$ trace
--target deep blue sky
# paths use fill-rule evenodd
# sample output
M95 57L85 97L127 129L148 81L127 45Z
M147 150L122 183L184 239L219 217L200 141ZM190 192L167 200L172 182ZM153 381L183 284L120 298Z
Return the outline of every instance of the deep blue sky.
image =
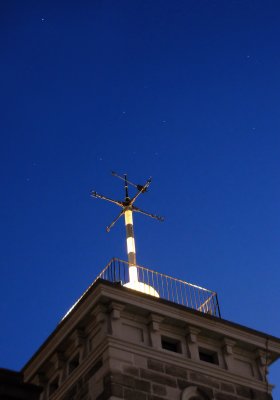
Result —
M124 223L120 221L108 235L104 229L119 212L118 207L90 198L89 191L94 189L109 196L122 199L122 183L109 175L111 170L129 174L130 179L142 184L151 174L153 180L150 191L137 201L139 207L166 216L163 224L140 215L134 216L138 263L217 291L224 318L280 337L279 299L280 229L280 158L280 88L279 5L277 1L172 0L160 1L107 1L61 2L37 1L1 1L0 9L1 64L0 68L1 100L1 161L0 234L1 292L0 366L19 370L54 328L63 315L114 255L125 259ZM271 382L280 382L280 362L272 368ZM280 399L280 385L273 395Z

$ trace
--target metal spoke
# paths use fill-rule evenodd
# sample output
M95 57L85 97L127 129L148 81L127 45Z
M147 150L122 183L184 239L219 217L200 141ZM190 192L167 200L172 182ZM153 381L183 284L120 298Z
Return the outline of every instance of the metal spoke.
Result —
M139 190L141 190L143 186L139 185L136 184L128 180L127 181L126 179L127 183L136 188ZM125 181L125 178L119 175L114 171L111 172L113 176L117 177L122 180Z
M152 214L142 210L135 206L132 207L133 211L134 211L138 212L150 217L158 220L162 222L164 221L164 218L160 216Z
M124 214L124 210L123 209L120 213L113 221L106 229L106 230L108 233L111 229L122 215Z
M90 195L95 198L97 198L101 199L106 200L115 204L121 207L123 207L123 203L119 201L115 200L112 199L103 195L96 193L98 192L92 191Z
M137 194L131 199L130 204L130 205L134 205L133 204L140 194L145 192L149 186L152 180L150 177L142 188L143 189L139 190Z

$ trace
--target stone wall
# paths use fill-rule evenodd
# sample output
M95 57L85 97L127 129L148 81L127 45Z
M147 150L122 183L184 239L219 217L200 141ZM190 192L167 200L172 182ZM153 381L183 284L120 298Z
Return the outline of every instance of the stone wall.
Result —
M271 400L272 386L267 383L267 367L280 353L280 343L272 338L268 339L262 334L228 322L192 312L185 308L163 303L147 296L140 296L135 292L114 287L100 286L99 291L94 292L66 318L24 369L25 381L44 387L40 400L204 400Z
M271 395L257 390L236 384L232 384L218 380L200 373L189 371L175 365L165 363L152 359L148 359L146 368L127 365L123 367L123 373L117 372L107 374L103 380L104 391L98 396L96 400L107 400L113 397L118 399L133 400L181 400L184 389L194 385L201 394L201 399L218 400L247 400L251 399L258 400L272 400Z

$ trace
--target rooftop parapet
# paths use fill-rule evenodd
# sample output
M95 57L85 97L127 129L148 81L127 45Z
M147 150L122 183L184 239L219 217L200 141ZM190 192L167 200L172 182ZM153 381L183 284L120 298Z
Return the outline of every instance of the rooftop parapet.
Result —
M216 292L210 290L158 272L139 265L132 266L137 272L137 277L135 281L131 283L129 271L130 265L128 262L115 258L113 258L98 276L94 282L100 278L115 283L119 283L123 286L157 297L161 298L192 309L218 317L221 317L217 294Z
M62 319L63 320L76 306L79 302L99 278L114 283L118 283L122 286L159 298L190 308L203 313L212 315L221 319L217 293L208 289L172 277L147 268L142 266L136 265L131 266L128 262L114 257L101 272L89 287L67 312ZM131 270L133 267L135 280L131 280Z

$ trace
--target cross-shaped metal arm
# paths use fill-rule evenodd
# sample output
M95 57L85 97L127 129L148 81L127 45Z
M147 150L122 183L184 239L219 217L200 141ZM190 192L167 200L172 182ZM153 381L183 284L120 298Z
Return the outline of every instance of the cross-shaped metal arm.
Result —
M121 207L123 207L123 203L119 201L115 200L112 199L103 195L99 194L95 191L91 191L90 195L93 197L101 199L106 200L117 205Z
M139 208L134 206L134 203L137 199L142 193L146 192L151 182L151 178L148 179L144 185L137 185L127 180L127 175L121 176L112 171L113 175L119 178L125 182L125 197L124 201L120 201L112 199L106 196L99 194L94 191L90 192L92 197L97 198L108 201L122 208L121 212L118 215L106 229L108 233L111 229L121 217L123 214L125 220L126 234L127 250L129 266L129 283L134 286L138 283L138 276L136 264L136 250L134 234L133 223L133 211L138 212L155 219L159 221L163 221L163 217L153 214L147 212ZM130 198L128 191L128 184L133 186L138 190L134 197Z
M131 200L130 203L132 206L133 204L136 200L140 194L145 192L151 183L152 179L150 177L145 184Z
M138 212L155 219L162 222L164 221L164 218L160 216L153 214L147 212L142 210L137 207L133 206L132 209L134 211Z
M107 232L110 232L111 229L122 215L124 214L124 210L122 210L119 214L113 221L106 229Z
M126 178L124 178L124 177L117 174L117 173L113 171L111 172L113 176L117 177L122 180L126 182L137 189L137 190L141 191L143 188L143 186L138 184L136 184L130 181Z

